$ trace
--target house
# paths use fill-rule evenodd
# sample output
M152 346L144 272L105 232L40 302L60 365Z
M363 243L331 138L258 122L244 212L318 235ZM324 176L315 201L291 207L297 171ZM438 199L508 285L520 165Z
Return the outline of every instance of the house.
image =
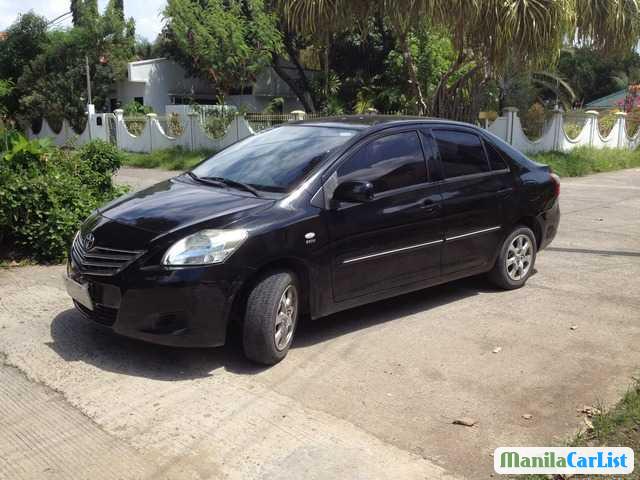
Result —
M210 83L204 80L187 76L183 67L170 59L158 58L128 63L127 79L118 83L108 105L112 111L134 100L153 109L155 113L164 114L167 105L178 105L195 103L204 104L218 104L219 100L214 89ZM272 68L267 68L258 77L254 84L234 90L225 99L225 103L252 111L262 111L275 97L282 97L284 101L284 111L301 110L301 104L288 86L276 73Z
M588 103L583 107L587 110L597 110L595 111L611 110L615 108L619 108L621 104L624 104L626 98L628 93L627 89L623 89L618 91L597 99Z

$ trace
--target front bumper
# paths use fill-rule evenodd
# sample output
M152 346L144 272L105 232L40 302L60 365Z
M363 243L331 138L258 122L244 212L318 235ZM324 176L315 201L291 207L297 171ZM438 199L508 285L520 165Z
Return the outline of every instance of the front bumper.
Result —
M114 277L94 277L82 274L76 270L74 264L70 262L66 273L77 282L87 284L93 305L93 311L75 300L76 308L86 317L103 326L110 328L117 334L157 344L184 347L206 347L224 345L234 299L248 273L222 265L168 269L161 267L132 269Z

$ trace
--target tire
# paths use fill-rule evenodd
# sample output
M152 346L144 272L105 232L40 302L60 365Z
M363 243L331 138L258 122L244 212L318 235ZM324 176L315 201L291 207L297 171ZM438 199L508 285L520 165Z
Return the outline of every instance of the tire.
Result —
M244 319L243 332L243 348L246 357L255 362L266 365L273 365L281 361L287 354L292 342L299 315L300 305L300 292L298 280L292 272L282 271L273 273L265 277L255 285L248 296Z
M502 245L497 259L493 268L489 273L489 277L490 281L499 287L508 290L520 288L524 285L533 272L536 258L537 248L536 238L532 230L524 226L518 226L507 236Z

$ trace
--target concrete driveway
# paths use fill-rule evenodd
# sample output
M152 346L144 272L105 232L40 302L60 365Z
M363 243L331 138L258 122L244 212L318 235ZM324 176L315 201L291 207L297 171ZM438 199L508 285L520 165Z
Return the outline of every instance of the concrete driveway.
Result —
M282 479L287 478L421 478L488 478L492 471L492 451L496 446L560 444L583 423L576 409L599 402L614 403L638 373L640 357L640 169L562 181L562 226L556 242L538 257L537 271L525 288L511 292L495 291L481 278L470 279L389 300L302 325L287 360L270 369L259 369L245 362L234 346L209 350L174 350L119 338L80 319L60 286L61 267L26 267L0 270L0 349L5 359L0 371L0 478L88 478L162 478ZM478 420L474 427L453 425L452 420L465 416ZM95 438L99 449L82 449L86 438ZM86 435L62 434L80 428ZM121 175L139 177L130 169Z

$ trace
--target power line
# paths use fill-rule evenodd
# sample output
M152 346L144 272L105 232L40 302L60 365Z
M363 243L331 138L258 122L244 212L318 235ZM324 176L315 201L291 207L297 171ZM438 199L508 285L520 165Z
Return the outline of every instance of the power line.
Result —
M73 15L71 11L69 11L47 22L47 27L53 26L66 20L69 15Z
M69 15L61 17L55 21L49 22L47 25L48 28L50 28L58 26L62 24L66 21L70 19L72 17Z

